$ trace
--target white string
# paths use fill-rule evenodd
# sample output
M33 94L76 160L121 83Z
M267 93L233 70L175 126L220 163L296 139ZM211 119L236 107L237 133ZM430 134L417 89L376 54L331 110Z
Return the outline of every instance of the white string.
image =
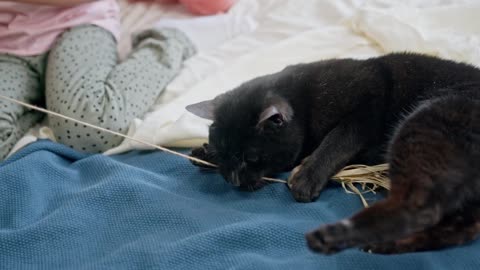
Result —
M0 95L0 99L6 100L40 112L51 115L84 125L92 128L98 130L108 133L143 144L162 151L187 159L215 168L219 167L218 166L207 161L186 155L155 144L151 143L120 133L104 128L79 120L30 104L2 95ZM352 174L351 169L359 165L346 167L336 175L331 178L340 182L344 185L342 178L347 176L346 174ZM287 183L287 181L280 179L265 177L263 177L264 180L272 182L283 183ZM388 169L388 164L382 164L374 167L378 167L373 172L383 171ZM357 173L364 174L366 172L361 171ZM387 186L382 186L388 189Z
M20 105L40 112L58 117L90 127L94 129L98 130L140 143L165 152L212 167L213 168L217 168L218 166L209 162L177 152L161 146L138 139L104 128L79 120L54 112L43 108L20 101L13 98L2 95L0 95L0 99L6 100ZM356 175L352 171L358 170L358 168L350 169L359 165L346 167L336 175L331 178L341 183L344 189L348 192L352 192L360 196L363 204L367 207L368 205L361 192L354 186L352 180L346 183L343 178L351 174ZM382 164L377 166L373 172L385 171L389 169L387 164ZM287 183L287 181L280 179L265 177L261 178L267 181L281 183ZM382 187L389 189L389 183L386 182ZM358 174L363 175L367 173L360 171L355 173ZM352 191L349 191L346 187L347 184ZM381 183L377 183L376 185Z
M209 162L193 157L174 151L164 147L141 140L134 138L130 136L107 129L79 120L51 111L43 108L20 101L0 94L0 98L23 106L28 108L61 118L84 125L92 128L98 130L118 136L152 147L159 150L191 160L208 166L216 168L218 166ZM263 177L264 180L272 182L285 183L287 182L284 180L266 177Z

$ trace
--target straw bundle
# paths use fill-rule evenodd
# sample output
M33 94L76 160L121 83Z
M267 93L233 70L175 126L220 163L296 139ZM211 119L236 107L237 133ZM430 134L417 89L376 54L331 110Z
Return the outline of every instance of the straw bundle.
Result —
M346 167L332 178L333 181L339 182L347 193L355 194L359 195L362 202L365 207L368 207L368 203L362 194L370 192L376 193L374 192L379 188L383 188L390 191L390 181L388 178L388 164L381 164L379 165L372 166L362 165L351 165ZM356 184L360 184L360 189L355 185Z

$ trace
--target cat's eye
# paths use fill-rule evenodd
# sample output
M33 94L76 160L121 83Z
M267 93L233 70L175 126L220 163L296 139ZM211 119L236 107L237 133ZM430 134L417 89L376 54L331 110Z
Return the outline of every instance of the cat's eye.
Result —
M269 122L270 121L274 124L278 126L282 125L284 121L282 115L280 114L276 114L272 116L269 118Z

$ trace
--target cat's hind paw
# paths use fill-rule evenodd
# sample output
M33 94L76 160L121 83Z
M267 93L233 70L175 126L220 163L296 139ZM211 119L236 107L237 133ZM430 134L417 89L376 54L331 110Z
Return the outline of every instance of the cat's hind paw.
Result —
M384 243L370 244L362 248L361 250L368 253L383 254L390 254L401 253L402 251L398 249L395 243L396 242L386 242Z
M352 246L348 236L350 227L343 223L336 223L338 224L328 225L324 226L312 232L306 234L306 238L308 246L312 251L319 253L327 254L331 254L336 253Z

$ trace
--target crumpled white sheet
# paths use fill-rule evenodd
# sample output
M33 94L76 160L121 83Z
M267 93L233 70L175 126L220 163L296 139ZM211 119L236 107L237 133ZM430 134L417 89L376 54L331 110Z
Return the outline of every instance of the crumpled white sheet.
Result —
M411 51L434 55L480 65L480 3L476 1L395 1L381 0L371 1L339 0L317 1L276 0L256 1L242 0L244 5L256 5L256 9L251 9L259 27L252 33L243 35L221 45L214 51L202 52L187 63L186 68L167 88L164 98L144 120L133 123L130 132L133 137L166 146L192 147L207 141L209 121L201 119L185 111L186 105L211 98L238 85L242 82L258 76L278 71L291 64L314 61L329 58L364 58L395 51ZM143 149L150 148L126 139L121 145L107 152L108 155L133 149Z
M135 119L130 126L129 135L158 145L188 147L196 146L207 140L209 121L201 119L189 113L184 109L186 105L211 98L236 86L245 81L258 76L279 71L287 65L330 58L365 58L395 51L408 51L424 53L480 65L480 2L473 0L408 0L400 1L378 0L302 0L240 0L231 11L254 19L257 27L253 32L240 35L219 45L215 49L201 52L186 62L183 70L175 80L171 82L153 110L142 119ZM121 145L105 153L114 154L134 149L150 149L144 145L126 139Z

